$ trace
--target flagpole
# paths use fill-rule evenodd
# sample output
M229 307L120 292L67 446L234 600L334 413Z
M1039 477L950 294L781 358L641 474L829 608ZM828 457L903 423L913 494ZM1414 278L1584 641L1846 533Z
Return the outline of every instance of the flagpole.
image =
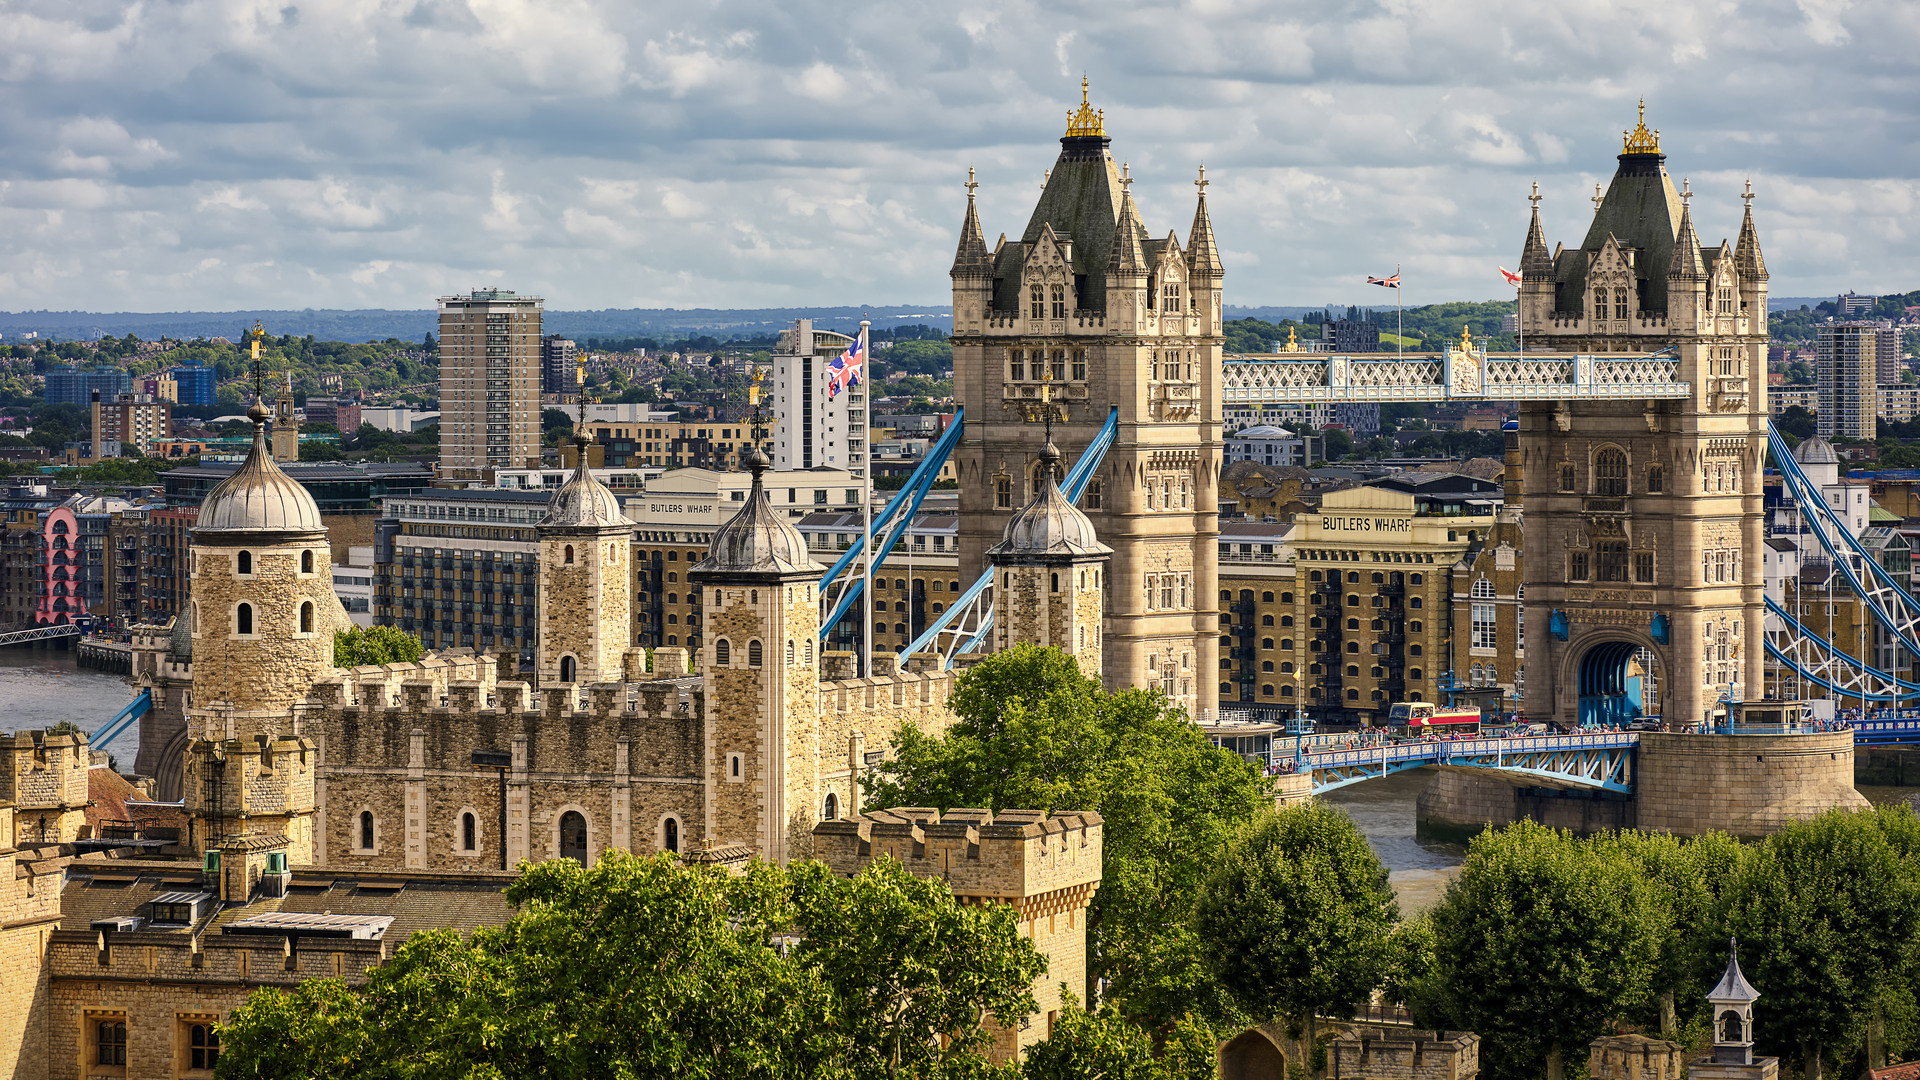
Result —
M1400 355L1400 359L1404 360L1404 340L1402 316L1402 298L1403 292L1401 276L1402 272L1400 264L1396 264L1395 284L1396 302L1396 336Z
M873 676L874 636L873 568L874 548L871 507L872 497L871 464L871 392L870 379L863 375L860 379L863 408L862 451L862 501L864 544L862 609L864 654L861 674L866 677ZM872 371L869 341L870 320L862 319L858 349L861 357L861 369L868 374Z

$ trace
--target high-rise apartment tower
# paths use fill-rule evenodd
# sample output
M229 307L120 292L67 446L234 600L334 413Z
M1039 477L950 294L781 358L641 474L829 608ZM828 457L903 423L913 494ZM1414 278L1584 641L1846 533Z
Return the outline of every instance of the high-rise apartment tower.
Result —
M541 344L543 300L494 287L439 298L442 477L454 480L482 480L490 469L538 466L540 453Z
M1823 438L1874 439L1879 408L1877 386L1883 379L1880 371L1881 329L1871 322L1834 322L1816 326L1816 379L1819 397L1818 432Z

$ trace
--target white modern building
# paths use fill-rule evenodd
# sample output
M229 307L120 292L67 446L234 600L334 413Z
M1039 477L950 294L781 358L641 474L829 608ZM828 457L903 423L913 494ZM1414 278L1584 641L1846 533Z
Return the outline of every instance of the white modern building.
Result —
M860 472L866 468L869 437L863 423L868 386L864 382L829 399L828 362L847 351L856 340L844 334L814 329L810 320L798 318L790 328L781 332L773 359L771 408L779 421L775 431L774 469L786 471L823 467Z
M1224 440L1224 462L1229 464L1239 461L1249 461L1268 466L1304 466L1304 440L1281 427L1269 425L1257 425L1245 428Z

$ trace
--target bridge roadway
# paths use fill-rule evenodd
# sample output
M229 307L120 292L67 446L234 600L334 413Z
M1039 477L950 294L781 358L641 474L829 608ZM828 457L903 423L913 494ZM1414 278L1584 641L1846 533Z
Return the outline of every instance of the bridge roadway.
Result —
M1352 749L1303 747L1294 771L1310 771L1315 794L1430 764L1492 769L1537 778L1543 786L1580 787L1631 794L1634 753L1641 739L1637 732L1599 732L1592 733L1392 742ZM1345 740L1320 736L1314 741L1322 747Z
M1223 357L1223 402L1228 406L1254 404L1291 405L1367 402L1642 400L1690 398L1693 386L1678 379L1679 361L1669 350L1648 354L1492 354L1478 350L1453 348L1443 355L1378 353L1354 355L1319 353L1242 354Z

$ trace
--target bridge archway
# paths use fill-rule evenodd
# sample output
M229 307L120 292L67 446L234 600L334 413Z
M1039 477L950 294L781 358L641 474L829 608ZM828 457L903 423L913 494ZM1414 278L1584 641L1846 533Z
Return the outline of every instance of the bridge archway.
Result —
M1568 651L1571 669L1561 684L1575 689L1574 708L1561 714L1564 719L1569 715L1579 725L1620 726L1644 716L1662 716L1666 671L1657 645L1638 634L1616 630L1598 632Z

